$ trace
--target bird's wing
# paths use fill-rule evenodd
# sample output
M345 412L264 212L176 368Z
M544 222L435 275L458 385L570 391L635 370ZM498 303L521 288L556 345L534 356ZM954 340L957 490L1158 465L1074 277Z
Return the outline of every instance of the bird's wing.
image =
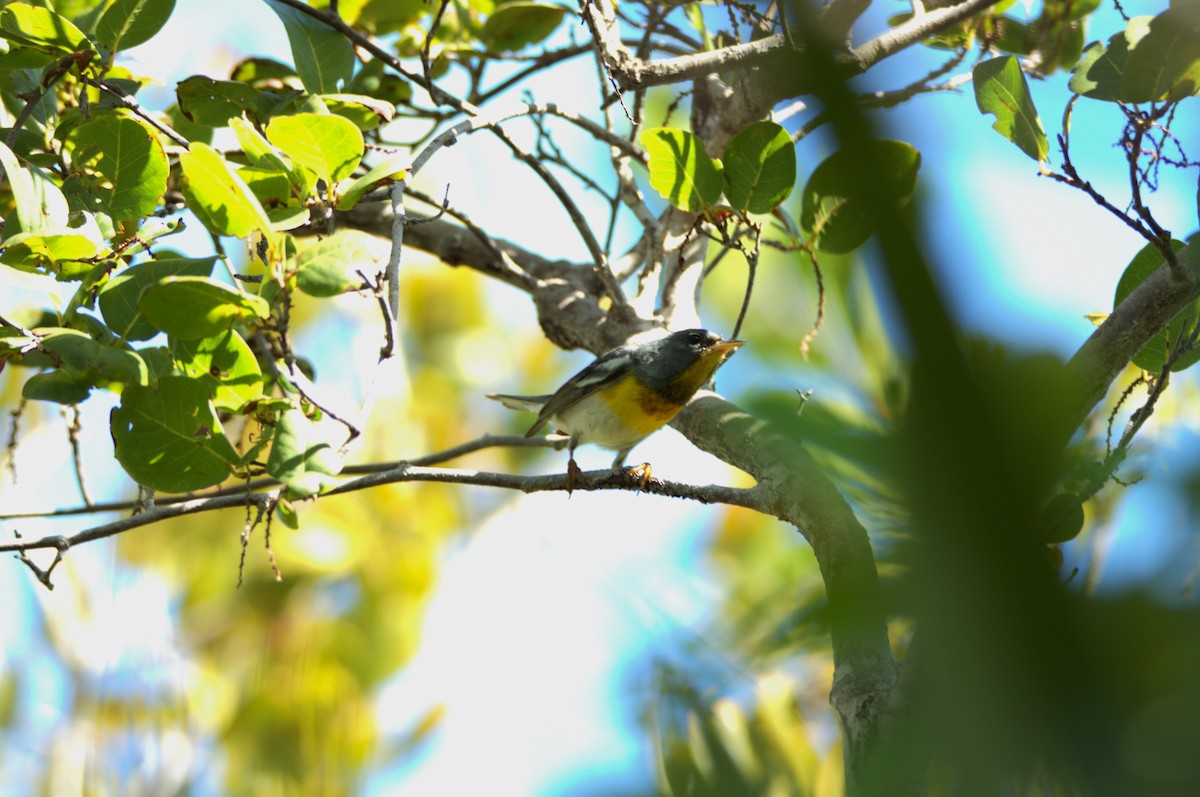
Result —
M623 346L604 354L569 379L552 395L545 402L541 408L537 418L525 436L532 436L553 417L594 393L604 386L613 382L625 374L632 363L635 347Z

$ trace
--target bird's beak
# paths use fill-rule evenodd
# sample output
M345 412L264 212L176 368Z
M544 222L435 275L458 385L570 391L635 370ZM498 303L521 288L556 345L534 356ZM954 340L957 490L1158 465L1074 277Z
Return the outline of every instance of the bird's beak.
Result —
M729 340L714 344L712 350L724 356L728 355L745 344L747 341L735 340Z

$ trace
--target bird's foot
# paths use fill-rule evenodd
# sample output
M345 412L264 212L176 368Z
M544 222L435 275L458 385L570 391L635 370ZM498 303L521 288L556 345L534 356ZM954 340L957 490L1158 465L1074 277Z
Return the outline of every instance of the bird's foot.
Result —
M568 461L566 490L569 498L572 493L575 486L582 477L582 471L572 457Z
M641 465L624 468L625 473L638 484L638 491L639 493L647 487L652 476L652 469L650 463L642 463Z

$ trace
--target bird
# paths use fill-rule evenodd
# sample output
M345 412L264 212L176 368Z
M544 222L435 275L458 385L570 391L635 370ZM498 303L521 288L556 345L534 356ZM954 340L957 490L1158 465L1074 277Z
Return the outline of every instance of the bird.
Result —
M576 446L590 443L616 452L611 470L619 472L632 448L672 420L715 372L745 341L727 340L707 329L684 329L638 344L625 344L603 354L563 383L553 394L535 396L492 394L486 396L512 409L536 412L538 416L524 436L531 437L549 423L568 437L567 491L571 492L581 472L573 457ZM644 487L650 476L649 464L638 467Z

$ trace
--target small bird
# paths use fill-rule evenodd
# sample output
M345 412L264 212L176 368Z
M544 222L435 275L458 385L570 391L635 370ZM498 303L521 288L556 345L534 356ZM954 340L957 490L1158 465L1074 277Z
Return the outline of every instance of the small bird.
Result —
M553 395L531 396L487 394L509 408L539 413L525 437L533 436L549 422L569 437L568 494L572 490L580 471L574 459L575 447L589 442L617 452L612 468L619 472L632 447L672 420L697 391L744 341L726 340L706 329L689 329L672 333L648 342L611 349L569 379ZM641 466L643 482L649 478L649 466Z

